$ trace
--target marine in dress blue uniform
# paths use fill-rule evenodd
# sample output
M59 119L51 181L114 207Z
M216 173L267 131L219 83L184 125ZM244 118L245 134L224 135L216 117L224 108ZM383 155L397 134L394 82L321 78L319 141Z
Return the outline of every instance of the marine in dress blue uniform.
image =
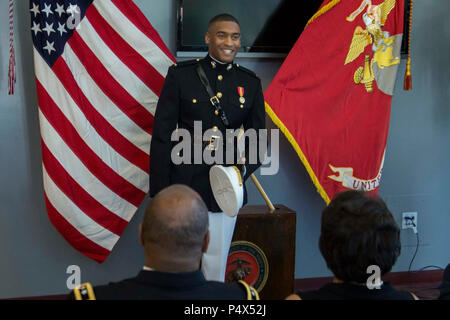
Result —
M245 129L265 129L265 120L264 101L260 81L254 73L234 63L224 64L215 61L208 55L204 59L182 62L173 66L169 69L156 111L151 145L150 176L150 196L154 195L165 187L177 183L189 185L200 194L211 212L221 212L212 193L208 175L211 165L203 163L198 165L186 164L174 165L171 160L172 147L178 142L171 141L171 136L176 127L186 129L194 135L194 121L201 121L203 130L211 129L220 131L222 136L226 137L226 127L212 105L210 99L195 70L197 64L201 64L216 95L219 99L230 123L231 129L238 129L243 125ZM244 181L260 164L247 164ZM240 103L239 87L244 88L245 103ZM232 165L236 163L228 163Z
M174 164L171 160L172 147L179 142L170 141L175 128L186 129L194 136L194 121L201 121L203 131L210 129L221 132L222 137L226 137L227 125L221 120L221 115L212 105L209 96L196 71L197 64L201 65L217 98L229 122L228 129L253 129L257 130L265 128L265 112L261 81L253 72L235 63L234 58L240 46L240 29L236 19L227 15L221 19L211 20L205 40L209 47L208 55L204 58L178 63L169 68L156 110L150 152L150 196L153 196L162 189L172 184L186 184L199 193L211 212L210 219L211 234L218 237L218 241L211 239L210 248L204 259L204 272L208 280L224 281L225 265L236 219L227 217L217 205L212 192L209 179L209 170L212 165L204 163L198 164ZM246 162L243 179L244 181L259 167L260 163L250 163ZM206 256L216 250L209 260L216 265L207 270ZM244 186L244 205L247 201L247 193ZM248 146L244 157L248 159ZM238 163L228 163L225 165L235 165Z

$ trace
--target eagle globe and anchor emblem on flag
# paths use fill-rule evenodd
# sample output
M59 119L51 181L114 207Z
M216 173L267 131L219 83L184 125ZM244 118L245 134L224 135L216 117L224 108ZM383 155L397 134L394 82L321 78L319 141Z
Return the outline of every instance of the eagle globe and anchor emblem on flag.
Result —
M226 268L226 282L233 283L243 280L248 284L253 287L259 292L263 289L267 281L269 270L268 260L262 249L252 242L244 241L233 241L230 247Z
M364 65L357 68L354 74L354 80L355 84L364 84L366 91L369 93L373 92L373 81L376 81L380 90L387 94L392 95L395 77L390 74L397 71L389 67L400 64L400 57L394 57L392 52L400 52L396 50L401 44L402 39L401 36L390 36L389 32L382 29L386 22L389 14L395 6L396 0L386 0L382 3L378 5L373 5L371 0L363 0L359 7L345 19L349 22L353 22L364 10L367 6L367 11L363 14L362 18L366 27L364 30L360 25L355 28L350 46L344 65L350 63L362 54L367 46L372 44L373 57L371 59L369 54L365 55Z
M359 66L354 73L353 78L355 85L361 84L364 85L366 92L370 94L374 91L374 81L381 92L392 96L394 88L397 70L400 63L399 53L402 40L402 34L390 36L389 32L383 30L389 15L396 5L396 0L386 0L377 5L373 5L372 0L363 0L357 9L349 14L345 19L349 22L354 22L357 17L367 8L366 12L361 16L366 28L364 29L359 25L355 27L350 46L345 61L344 65L348 65L359 57L365 50L368 45L372 44L372 58L370 54L365 54L363 66ZM327 177L339 183L346 188L356 190L372 191L379 187L384 160L384 153L376 176L368 180L358 178L353 175L354 167L339 167L333 166L330 162L329 167L334 174Z

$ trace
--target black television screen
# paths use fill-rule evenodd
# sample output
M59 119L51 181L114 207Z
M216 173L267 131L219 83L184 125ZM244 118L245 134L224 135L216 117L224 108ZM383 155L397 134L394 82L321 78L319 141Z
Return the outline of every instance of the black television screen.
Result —
M230 13L240 22L242 34L240 52L267 53L288 53L300 35L309 19L319 8L323 0L226 0L222 1L202 0L178 0L178 27L177 52L204 52L208 50L204 40L204 36L210 19L219 13Z
M220 1L208 0L177 0L178 27L177 40L177 56L193 56L193 53L206 52L208 48L205 44L204 39L209 20L216 15L222 13L228 13L236 17L240 24L242 33L240 56L261 56L273 54L287 55L300 35L309 19L314 15L322 4L323 0L224 0ZM408 25L407 20L409 13L409 0L405 0L405 19L404 34L401 52L404 56L407 50Z

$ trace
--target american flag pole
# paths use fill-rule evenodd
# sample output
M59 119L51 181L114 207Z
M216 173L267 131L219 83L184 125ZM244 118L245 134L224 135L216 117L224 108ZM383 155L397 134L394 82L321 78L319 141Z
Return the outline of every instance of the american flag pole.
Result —
M16 81L15 62L14 39L14 22L13 18L14 6L13 0L9 0L9 24L10 34L9 32L10 40L10 57L9 61L8 80L8 94L13 96L14 92L14 86Z

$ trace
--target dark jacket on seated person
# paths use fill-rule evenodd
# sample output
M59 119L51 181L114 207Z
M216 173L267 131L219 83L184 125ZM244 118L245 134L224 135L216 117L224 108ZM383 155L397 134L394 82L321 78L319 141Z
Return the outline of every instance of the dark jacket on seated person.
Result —
M295 293L303 300L414 300L414 298L409 292L396 290L390 283L386 282L381 285L380 289L370 289L365 285L345 283L329 283L317 290L301 292L301 290Z

